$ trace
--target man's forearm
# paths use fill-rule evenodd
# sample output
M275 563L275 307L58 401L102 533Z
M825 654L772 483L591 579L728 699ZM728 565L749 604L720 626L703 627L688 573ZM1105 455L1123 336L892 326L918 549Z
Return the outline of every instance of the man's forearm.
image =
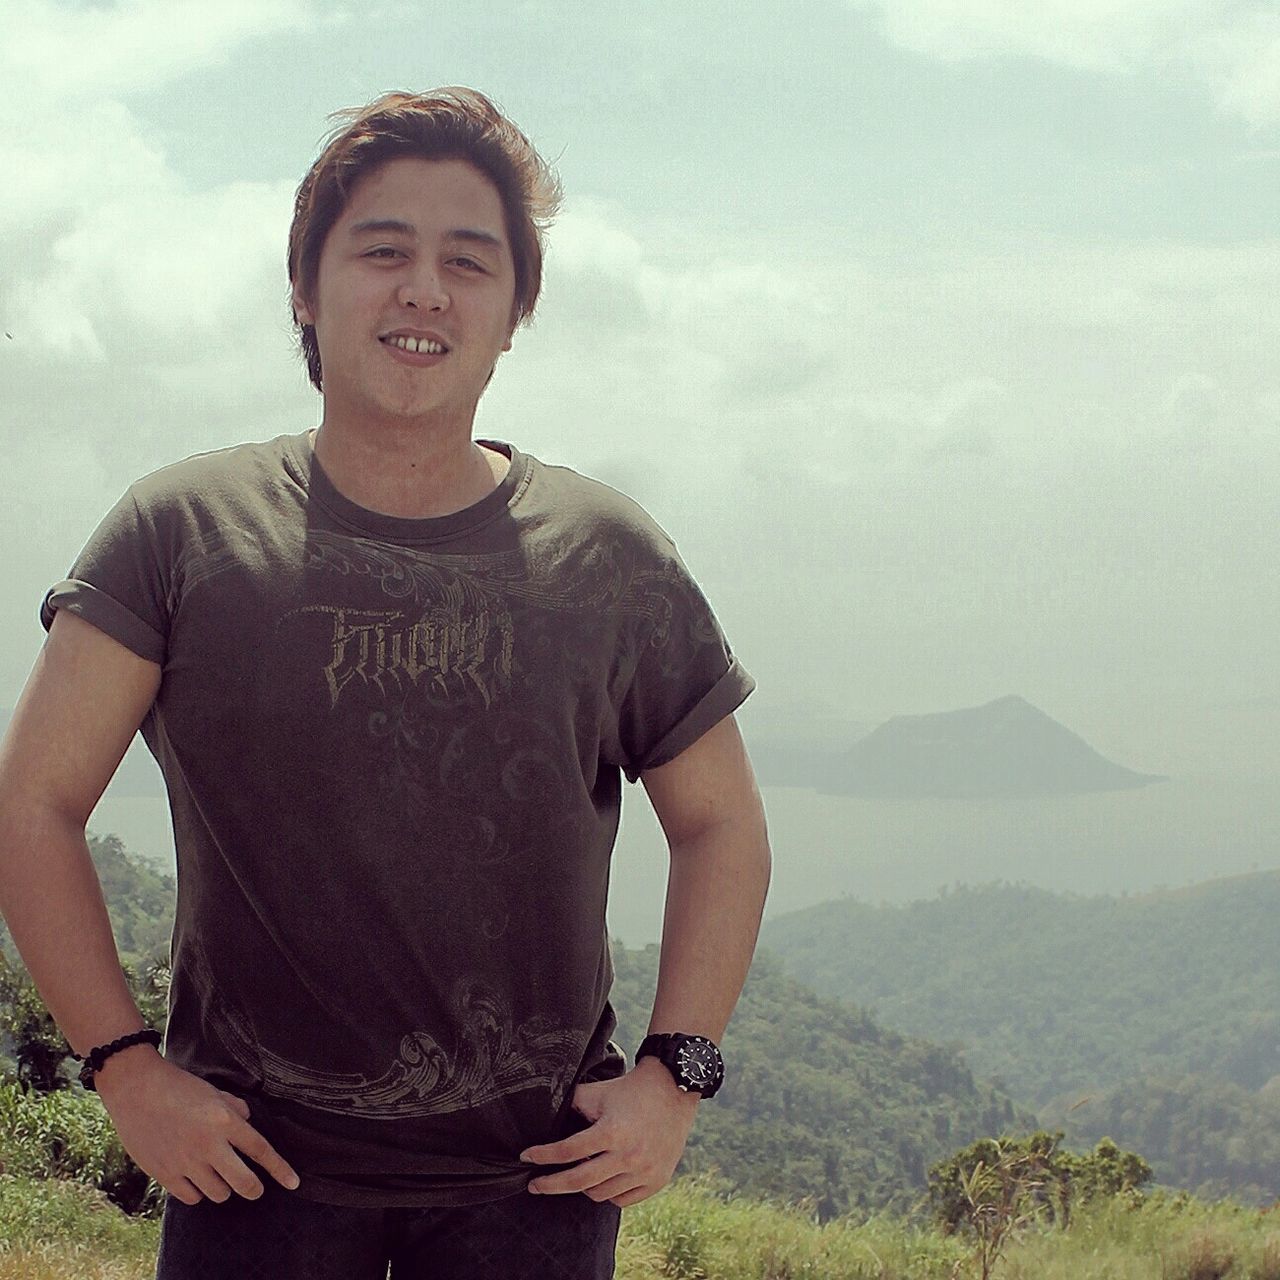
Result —
M73 1049L81 1053L145 1025L123 974L97 874L88 851L83 827L49 808L10 801L0 814L0 906L21 956L48 1009Z
M672 847L656 998L648 1029L650 1033L681 1032L704 1035L718 1043L724 1033L743 986L754 951L771 873L771 857L763 813L752 813L710 828L694 839Z

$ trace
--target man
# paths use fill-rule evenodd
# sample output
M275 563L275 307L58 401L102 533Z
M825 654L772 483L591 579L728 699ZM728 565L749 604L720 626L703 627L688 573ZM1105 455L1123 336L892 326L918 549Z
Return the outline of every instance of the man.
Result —
M724 1075L717 1048L749 967L771 868L762 809L732 713L752 688L670 540L635 504L602 485L471 434L478 398L540 292L542 231L556 206L556 180L522 134L481 94L456 89L425 96L388 95L349 117L300 185L288 252L294 314L323 413L319 429L188 458L132 485L43 604L48 635L0 755L0 903L28 967L134 1160L168 1190L157 1276L213 1277L393 1278L611 1276L620 1210L670 1181L703 1095ZM139 725L167 780L179 860L170 1011L162 1056L126 988L84 837L86 820ZM604 912L622 773L643 781L671 846L659 985L647 1039L631 1069L615 1042Z

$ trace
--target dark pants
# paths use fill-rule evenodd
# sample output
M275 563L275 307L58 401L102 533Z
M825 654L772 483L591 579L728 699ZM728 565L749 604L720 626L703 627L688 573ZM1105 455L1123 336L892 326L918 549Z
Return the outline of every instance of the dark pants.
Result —
M389 1265L391 1280L612 1280L621 1208L608 1202L597 1203L584 1194L537 1195L524 1191L500 1200L459 1207L425 1208L376 1208L337 1206L303 1199L266 1177L264 1195L254 1201L235 1194L221 1204L205 1198L191 1206L167 1196L155 1280L386 1280Z

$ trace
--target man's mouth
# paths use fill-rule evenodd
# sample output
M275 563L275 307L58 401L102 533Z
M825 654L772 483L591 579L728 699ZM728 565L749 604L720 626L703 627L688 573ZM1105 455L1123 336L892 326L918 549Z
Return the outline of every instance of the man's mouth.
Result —
M432 339L401 335L387 335L378 339L386 345L394 346L402 350L414 353L437 354L443 354L449 350L445 345Z

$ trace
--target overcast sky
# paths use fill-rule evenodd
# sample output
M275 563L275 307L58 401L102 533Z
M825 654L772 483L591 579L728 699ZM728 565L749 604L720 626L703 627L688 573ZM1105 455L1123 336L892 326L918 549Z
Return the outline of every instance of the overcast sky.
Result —
M193 452L315 425L320 408L293 353L283 257L292 195L334 111L390 89L469 83L495 97L559 166L568 202L551 236L544 301L483 400L476 431L605 479L640 499L674 536L759 686L758 707L869 718L966 706L1016 692L1082 732L1119 718L1158 727L1163 707L1278 694L1277 486L1280 481L1280 10L1244 0L810 0L722 3L331 4L323 0L138 0L89 4L30 0L0 16L0 430L7 473L0 572L0 706L13 704L42 638L36 608L107 508L135 477Z

